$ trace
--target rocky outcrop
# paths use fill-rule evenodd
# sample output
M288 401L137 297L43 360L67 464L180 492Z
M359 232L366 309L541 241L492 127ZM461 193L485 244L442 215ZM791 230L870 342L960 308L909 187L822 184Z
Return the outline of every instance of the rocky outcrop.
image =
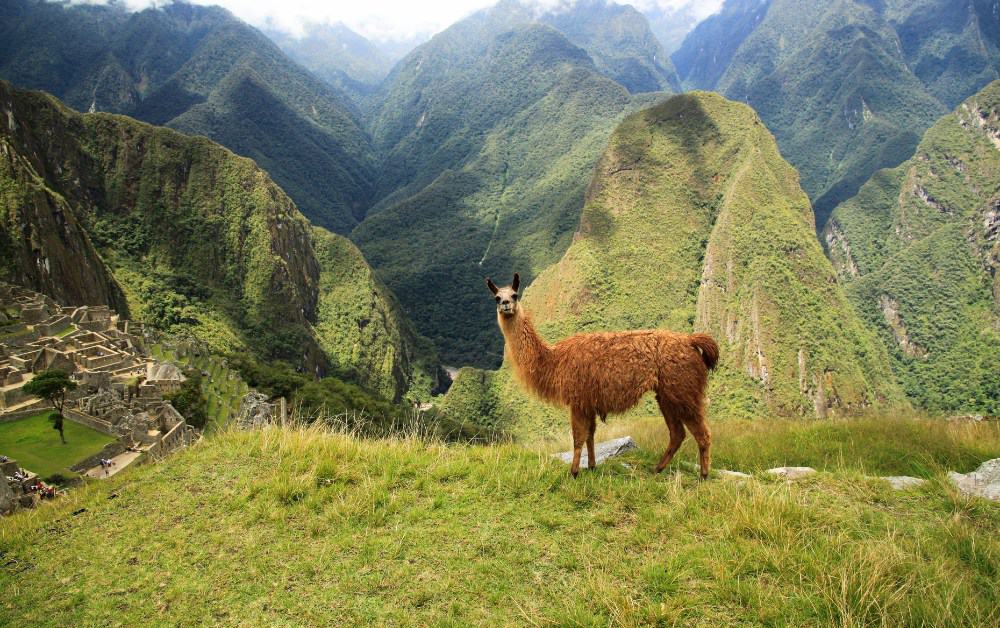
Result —
M1000 501L1000 457L983 462L977 470L966 474L950 471L947 476L962 494L968 496L978 496L993 501Z

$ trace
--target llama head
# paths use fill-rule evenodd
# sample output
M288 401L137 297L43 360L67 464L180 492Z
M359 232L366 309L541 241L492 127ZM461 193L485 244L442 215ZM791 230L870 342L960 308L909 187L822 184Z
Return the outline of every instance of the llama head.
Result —
M492 282L490 278L486 278L487 286L495 297L498 314L504 316L513 316L517 313L519 298L518 290L520 284L519 275L515 272L511 286L499 288Z

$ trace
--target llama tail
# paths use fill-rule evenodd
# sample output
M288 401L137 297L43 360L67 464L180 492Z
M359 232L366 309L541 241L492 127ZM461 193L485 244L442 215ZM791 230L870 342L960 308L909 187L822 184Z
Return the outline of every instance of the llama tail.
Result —
M689 340L692 346L696 348L701 354L707 368L711 370L715 368L718 362L719 356L719 347L713 338L706 334L696 333L689 336Z

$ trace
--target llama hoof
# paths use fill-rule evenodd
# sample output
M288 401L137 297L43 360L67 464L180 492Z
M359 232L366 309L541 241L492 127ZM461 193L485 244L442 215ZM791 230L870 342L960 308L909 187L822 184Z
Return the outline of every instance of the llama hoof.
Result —
M708 480L708 475L707 473L703 473L701 474L700 475L700 481L704 481Z
M579 470L570 469L571 476L575 479L576 479L579 473Z

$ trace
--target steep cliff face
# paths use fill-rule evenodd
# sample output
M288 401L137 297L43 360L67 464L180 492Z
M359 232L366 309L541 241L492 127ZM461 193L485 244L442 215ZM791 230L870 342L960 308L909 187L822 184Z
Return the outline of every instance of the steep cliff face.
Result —
M913 157L896 168L878 172L861 189L857 196L837 207L824 233L829 253L856 306L891 349L892 365L907 392L921 405L935 411L967 411L1000 415L1000 280L1000 81L995 81L938 121L924 136Z
M283 191L255 164L202 137L192 137L111 114L77 114L46 94L16 90L0 81L0 246L4 279L28 285L70 303L105 303L166 331L194 335L219 352L248 352L261 358L280 358L321 374L331 363L339 370L354 370L358 380L392 399L399 399L419 380L418 390L428 390L437 364L433 351L422 353L415 348L423 341L412 332L408 322L385 288L372 289L371 272L356 250L343 238L310 226ZM353 291L368 291L371 307L381 312L385 325L373 327L362 340L330 332L329 321L339 312L347 327L370 314L350 301ZM364 351L351 353L350 345L364 342Z
M773 138L752 109L714 94L697 92L677 97L627 118L615 131L594 175L578 233L561 261L544 271L526 291L524 301L544 337L552 341L580 331L651 328L709 332L720 342L722 368L711 378L711 412L718 416L818 416L847 413L902 400L883 347L861 323L816 240L812 212L794 169L781 158ZM475 389L492 394L532 429L545 427L540 402L527 401L504 367L491 383L456 386L457 391Z
M429 341L418 334L393 295L377 278L359 250L348 240L317 228L313 232L314 247L321 266L319 315L315 326L318 339L329 357L333 369L349 369L353 379L390 400L399 401L405 392L412 401L427 401L441 386L444 376L440 370L434 350Z
M63 302L87 304L107 304L122 313L127 313L126 301L120 288L111 276L69 203L63 196L46 185L43 174L49 166L38 149L38 140L26 122L27 118L23 101L14 99L6 84L0 84L0 252L0 271L9 280L48 294ZM64 138L65 129L55 128L53 132Z

